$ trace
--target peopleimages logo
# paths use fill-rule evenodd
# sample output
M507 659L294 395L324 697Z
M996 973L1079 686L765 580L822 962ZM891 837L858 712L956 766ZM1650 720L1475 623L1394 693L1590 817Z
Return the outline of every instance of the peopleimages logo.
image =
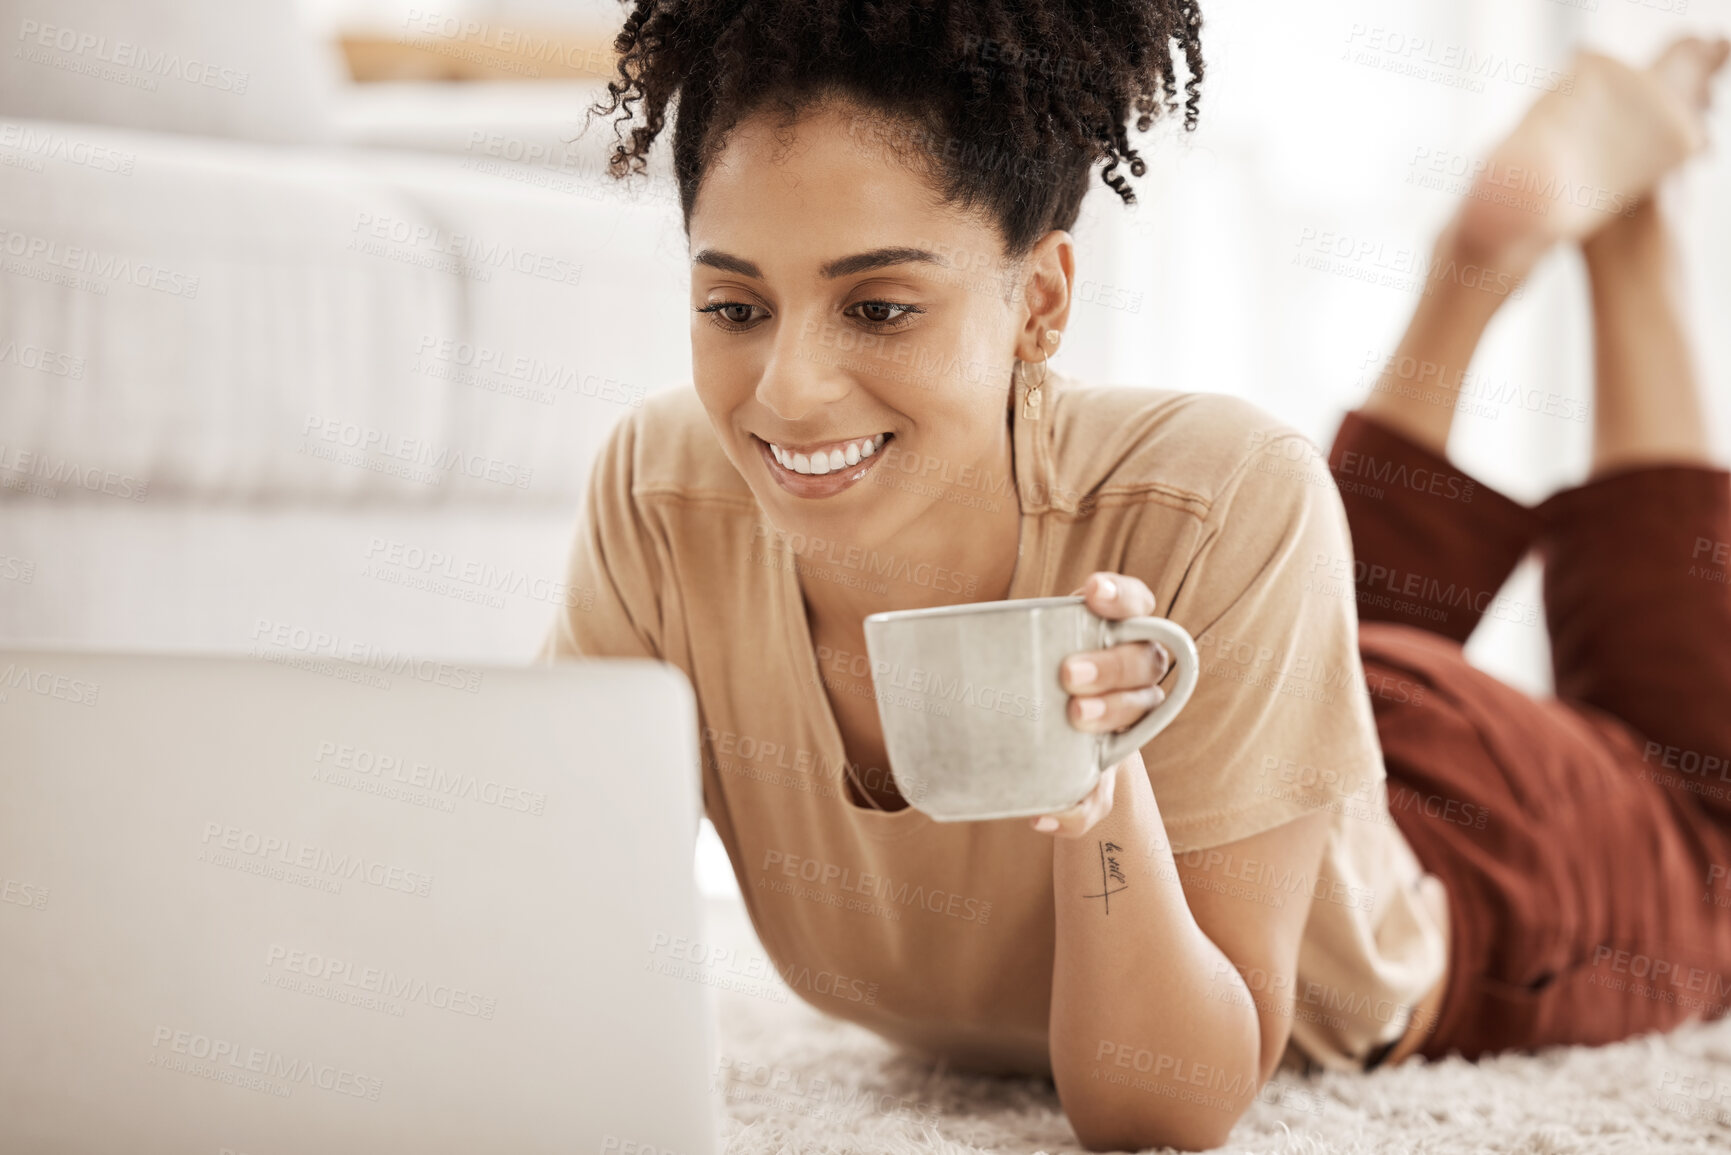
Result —
M387 256L390 250L378 246L394 245L404 252L418 252L430 257L450 257L461 264L457 271L470 270L482 273L489 269L507 268L519 273L562 284L577 285L582 281L584 266L561 257L484 239L470 234L454 233L421 222L361 211L357 213L349 248Z
M160 1024L153 1033L151 1065L226 1082L241 1074L281 1082L291 1094L293 1085L305 1085L338 1094L377 1102L382 1092L382 1080L330 1064L298 1059L270 1049L242 1044ZM194 1062L175 1061L175 1055Z
M273 943L266 952L266 967L327 985L380 996L389 1000L421 1004L451 1013L490 1020L496 1015L497 999L462 987L431 981L419 976L402 974L385 967L371 966L314 951L297 949Z
M739 979L742 985L766 980L771 972L778 973L788 987L809 993L867 1005L876 1005L879 984L833 971L813 968L790 962L779 966L763 955L744 957L730 947L713 945L657 931L648 949L651 955L667 957L653 962L646 959L646 968L664 975L731 989L740 989L722 980ZM745 993L755 993L775 1001L785 1001L785 993L771 987L766 990L745 989Z
M303 421L301 452L323 457L319 443L363 456L345 463L363 464L370 458L422 467L419 475L410 472L411 479L422 480L422 475L436 484L445 476L459 475L522 489L530 484L533 470L501 459L325 415L308 414Z
M148 495L149 481L96 466L87 466L71 460L0 443L0 480L0 489L26 489L45 497L57 496L62 484L124 500L143 501Z
M587 587L570 587L564 581L531 575L514 567L501 569L490 561L461 557L436 549L429 549L410 543L376 536L371 538L364 556L366 563L363 575L407 587L427 588L430 592L469 595L467 601L485 597L493 608L502 608L503 600L495 595L512 595L587 612L593 608L595 591Z
M200 283L199 277L130 257L92 249L36 234L0 229L0 249L5 255L71 273L97 278L96 282L82 283L79 287L106 282L126 283L178 297L196 299Z
M472 693L480 692L484 671L404 653L357 639L347 639L331 632L263 618L256 621L251 634L252 645L248 654L269 661L285 660L283 651L289 651L288 658L304 654L308 659L329 658L338 662L342 674L376 670L384 674L408 676L419 681ZM276 651L265 649L266 645L280 647Z
M0 345L0 364L12 364L52 375L77 380L83 378L85 365L84 357L47 349L36 345L9 340Z
M320 741L315 754L314 763L381 781L387 779L446 798L471 801L501 809L535 815L544 813L547 800L545 793L505 783L492 778L434 765L420 760L330 741Z
M49 891L40 885L0 876L0 903L6 903L38 910L45 909L49 898Z
M1442 620L1444 609L1469 609L1484 616L1528 626L1536 625L1540 619L1540 607L1508 598L1495 591L1477 590L1451 582L1445 585L1441 580L1424 574L1412 573L1347 557L1334 557L1318 551L1313 557L1306 580L1306 589L1331 592L1316 579L1321 570L1327 579L1340 584L1344 592L1356 591L1358 601L1366 601L1373 594L1383 593L1412 599L1411 603L1397 603L1397 608L1409 607L1425 613L1434 620Z
M432 361L444 367L435 373L429 365L422 369L431 375L488 388L486 374L522 385L523 394L538 401L544 394L552 404L555 392L592 398L598 401L641 408L647 389L596 373L547 362L532 356L491 346L429 335L422 336L417 349L418 364Z
M34 62L64 67L69 63L81 63L86 66L69 70L86 71L101 65L138 71L157 78L173 78L197 86L244 95L250 83L250 74L242 70L215 65L174 51L153 49L103 35L24 18L20 23L17 39L25 45L25 50L53 49L73 59L56 61L38 52L32 52L26 57ZM98 70L91 74L111 79Z
M765 874L775 870L787 878L868 896L885 902L984 924L988 921L993 903L938 888L903 881L898 885L890 876L857 871L853 868L774 850L766 850L760 869ZM777 889L772 880L759 879L760 885L769 880L768 889Z
M97 703L100 684L11 661L0 673L0 690L22 690L70 703L94 707ZM0 700L4 700L4 695L0 693Z
M0 125L0 147L37 159L51 159L64 163L122 175L131 175L136 162L136 154L93 142L68 137L61 133L31 125L6 123Z
M754 524L751 539L754 554L760 542L765 547L765 556L774 557L767 549L786 550L804 562L852 571L867 578L888 579L906 584L972 596L978 584L977 576L926 561L893 554L884 554L855 544L771 528L760 521Z
M428 897L433 879L431 875L353 853L340 852L295 839L262 834L253 830L212 820L204 823L201 843L214 852L225 852L230 856L242 856L282 867L298 869L334 882L357 880L376 887ZM214 864L226 866L231 864L219 854L208 856Z

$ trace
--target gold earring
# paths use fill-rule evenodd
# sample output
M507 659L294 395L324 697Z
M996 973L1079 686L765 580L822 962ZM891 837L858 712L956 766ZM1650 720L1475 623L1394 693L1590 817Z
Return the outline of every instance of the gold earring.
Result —
M1022 417L1029 419L1038 419L1042 398L1041 391L1049 375L1049 356L1044 347L1046 343L1053 343L1054 350L1061 334L1056 330L1047 330L1041 347L1042 357L1041 365L1043 370L1039 383L1029 387L1025 397Z

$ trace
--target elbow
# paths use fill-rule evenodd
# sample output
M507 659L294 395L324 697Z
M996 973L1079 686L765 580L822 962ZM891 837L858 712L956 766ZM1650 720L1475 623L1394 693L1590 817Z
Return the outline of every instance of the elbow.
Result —
M1170 1148L1182 1151L1209 1151L1225 1146L1237 1120L1213 1111L1182 1117L1171 1116L1162 1118L1114 1116L1103 1112L1076 1111L1068 1114L1079 1144L1089 1151L1142 1151L1155 1148Z

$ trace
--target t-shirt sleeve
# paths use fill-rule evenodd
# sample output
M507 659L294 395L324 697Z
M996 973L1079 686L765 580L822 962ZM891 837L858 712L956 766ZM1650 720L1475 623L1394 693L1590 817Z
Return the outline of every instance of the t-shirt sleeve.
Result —
M1342 502L1320 453L1298 433L1246 431L1249 450L1201 520L1192 557L1159 613L1185 627L1197 643L1202 676L1181 716L1141 749L1174 851L1203 848L1244 838L1374 788L1385 774L1357 645L1357 620L1352 583L1330 579L1352 568L1351 542ZM1136 558L1133 534L1125 573L1160 573L1169 559Z
M662 657L661 568L654 537L632 493L633 465L639 433L637 412L618 421L600 450L590 472L583 509L567 560L565 597L536 657L541 664L572 657Z

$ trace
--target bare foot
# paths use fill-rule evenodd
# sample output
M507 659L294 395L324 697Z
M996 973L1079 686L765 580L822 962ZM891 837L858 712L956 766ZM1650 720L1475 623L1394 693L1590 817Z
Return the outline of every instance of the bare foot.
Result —
M1721 37L1709 40L1693 37L1685 37L1673 42L1657 57L1648 70L1681 100L1693 117L1698 132L1711 103L1711 86L1714 76L1731 54L1731 40Z
M1572 88L1545 93L1494 152L1477 178L1460 212L1461 244L1487 263L1522 276L1553 243L1584 240L1620 216L1631 213L1660 177L1706 146L1704 123L1713 78L1731 52L1731 42L1685 37L1670 44L1648 68L1638 69L1599 53L1583 50L1574 57Z

